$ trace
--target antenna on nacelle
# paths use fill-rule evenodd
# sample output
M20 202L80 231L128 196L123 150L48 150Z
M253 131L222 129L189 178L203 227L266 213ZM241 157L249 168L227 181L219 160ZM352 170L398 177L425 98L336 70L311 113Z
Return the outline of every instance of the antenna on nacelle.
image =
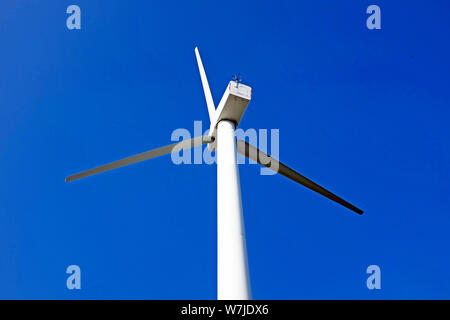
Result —
M239 83L243 82L242 81L242 79L239 72L237 75L233 75L232 77L232 81L233 79L236 83L236 86L239 86Z

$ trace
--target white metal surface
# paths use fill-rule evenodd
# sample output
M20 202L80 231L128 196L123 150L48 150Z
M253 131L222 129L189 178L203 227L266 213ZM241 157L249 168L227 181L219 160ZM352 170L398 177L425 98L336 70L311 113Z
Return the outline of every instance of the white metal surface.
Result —
M199 70L201 78L203 88L207 105L210 121L211 122L214 120L215 116L215 107L210 89L209 85L203 65L199 52L198 48L196 46L195 48L195 52Z
M222 120L217 125L217 213L217 280L218 290L217 294L219 300L244 300L251 299L251 292L248 267L245 233L239 177L239 171L236 159L237 154L236 150L235 127L234 121Z
M215 138L217 125L221 120L228 120L233 121L236 127L242 118L243 115L251 99L251 87L234 81L230 81L216 110L214 119L211 122L209 133L208 135ZM215 150L216 143L214 142L207 145L211 150Z

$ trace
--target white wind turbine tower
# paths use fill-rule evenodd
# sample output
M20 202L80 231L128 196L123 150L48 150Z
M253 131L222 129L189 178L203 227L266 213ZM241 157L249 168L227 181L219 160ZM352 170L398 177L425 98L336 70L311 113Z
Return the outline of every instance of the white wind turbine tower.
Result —
M237 152L330 199L359 214L363 214L363 211L298 173L246 142L235 138L235 130L241 119L251 98L251 87L242 84L239 80L230 81L216 110L205 72L197 47L195 52L207 105L210 121L210 127L209 134L169 145L126 158L67 177L66 182L75 180L149 159L186 149L202 145L207 143L209 148L216 151L217 161L217 296L219 300L242 300L251 299L251 294L246 245L238 166L237 161Z

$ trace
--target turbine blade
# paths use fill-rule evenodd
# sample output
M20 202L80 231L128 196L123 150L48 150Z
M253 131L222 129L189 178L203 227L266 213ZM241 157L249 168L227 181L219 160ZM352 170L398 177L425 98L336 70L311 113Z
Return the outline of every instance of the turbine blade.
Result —
M169 145L142 153L120 160L85 171L76 174L71 176L67 177L65 181L68 182L72 181L114 169L132 164L160 156L168 154L174 151L179 151L183 149L191 148L212 142L213 138L206 136L201 136L192 139L186 140Z
M195 52L199 70L201 78L203 88L206 101L210 120L211 124L214 120L215 110L215 106L213 100L208 82L206 75L200 55L197 47L195 47Z
M296 182L324 196L361 215L363 211L324 188L273 158L243 140L237 139L237 151L248 158L257 162L262 165L271 169ZM278 168L278 170L274 170L273 167Z

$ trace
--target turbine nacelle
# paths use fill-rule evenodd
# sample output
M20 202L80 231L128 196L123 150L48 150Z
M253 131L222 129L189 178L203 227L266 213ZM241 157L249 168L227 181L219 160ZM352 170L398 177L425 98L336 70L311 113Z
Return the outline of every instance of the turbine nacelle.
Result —
M211 122L208 136L215 140L207 146L212 150L214 150L216 146L216 136L217 124L222 120L226 120L233 121L237 127L251 99L251 94L252 90L250 86L245 85L236 81L230 81L217 108L214 113L213 119Z

